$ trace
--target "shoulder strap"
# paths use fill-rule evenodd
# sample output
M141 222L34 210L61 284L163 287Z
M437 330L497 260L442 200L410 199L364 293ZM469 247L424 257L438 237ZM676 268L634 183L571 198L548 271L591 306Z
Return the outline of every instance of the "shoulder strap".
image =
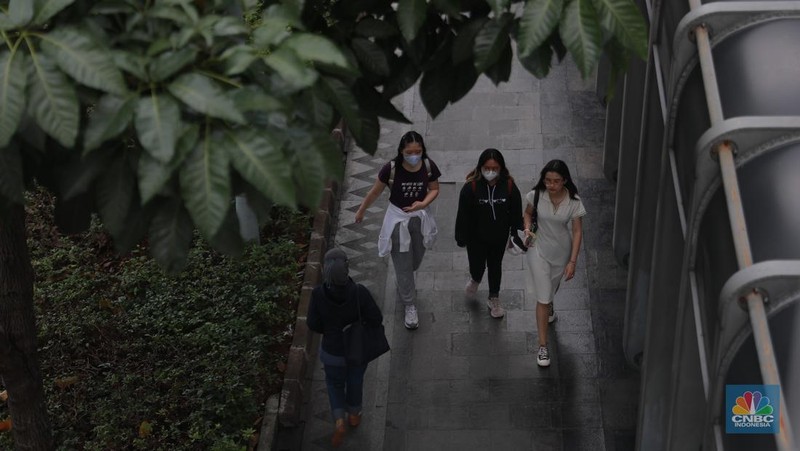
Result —
M509 177L507 180L507 189L509 196L511 195L513 182L513 178L509 176Z
M474 194L478 193L477 192L477 186L476 179L475 181L474 179L470 182L473 193Z
M534 190L535 194L534 195L533 207L532 216L532 224L533 232L538 231L538 212L539 190Z
M361 286L360 284L356 283L355 285L357 306L358 312L359 323L363 323L362 318L361 309L360 298L359 293Z
M429 178L431 177L432 173L431 164L429 159L428 158L424 158L423 160L426 168L427 176Z
M396 169L395 168L396 163L394 159L393 158L390 162L390 171L387 185L391 188L393 184L395 176Z

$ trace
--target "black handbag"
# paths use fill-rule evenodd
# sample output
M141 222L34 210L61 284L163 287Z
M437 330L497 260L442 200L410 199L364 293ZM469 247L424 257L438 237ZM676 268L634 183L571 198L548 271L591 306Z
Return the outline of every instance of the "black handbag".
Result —
M345 344L345 359L348 365L365 365L390 350L390 346L386 337L383 324L373 325L368 324L362 319L360 301L358 293L360 288L356 285L356 296L359 319L343 328Z

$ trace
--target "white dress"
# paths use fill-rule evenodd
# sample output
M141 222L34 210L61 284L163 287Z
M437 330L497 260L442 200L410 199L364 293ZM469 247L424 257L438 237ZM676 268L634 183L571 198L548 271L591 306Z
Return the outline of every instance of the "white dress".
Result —
M533 278L534 292L539 303L550 303L559 286L565 267L569 260L572 246L572 232L570 226L572 219L584 216L586 211L579 197L574 198L566 197L556 208L551 201L547 190L540 191L537 220L538 224L537 238L534 246L526 252L526 259ZM527 205L533 205L535 193L532 189L525 197Z

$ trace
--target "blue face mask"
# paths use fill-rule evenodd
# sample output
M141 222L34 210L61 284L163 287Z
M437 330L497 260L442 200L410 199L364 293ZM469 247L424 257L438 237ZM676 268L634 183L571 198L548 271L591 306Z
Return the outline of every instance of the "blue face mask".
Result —
M412 166L416 166L421 160L421 155L403 155L404 159L408 164Z

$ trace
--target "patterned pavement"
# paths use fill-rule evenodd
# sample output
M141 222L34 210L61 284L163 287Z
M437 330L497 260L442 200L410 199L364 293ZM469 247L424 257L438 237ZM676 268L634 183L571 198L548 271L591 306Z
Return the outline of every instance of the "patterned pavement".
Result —
M349 433L342 450L441 450L445 449L514 450L620 450L633 449L639 382L639 375L625 366L621 345L626 272L615 265L611 250L614 186L602 177L604 111L595 98L593 82L581 80L575 67L566 61L541 82L515 66L510 82L495 87L483 77L470 94L432 121L414 89L396 98L394 104L414 122L410 125L383 121L378 152L373 157L356 148L349 149L334 242L350 256L351 276L369 288L382 307L392 351L371 364L366 374L363 424ZM466 276L466 252L454 246L453 231L460 182L485 147L500 148L523 193L529 190L543 163L557 157L568 163L589 213L584 222L584 241L576 277L557 294L555 306L559 316L550 338L553 363L548 370L535 365L536 340L535 303L522 257L505 256L501 297L508 312L505 320L491 320L483 303L487 293L485 281L476 301L465 299L462 291ZM403 328L401 307L396 304L390 258L377 258L377 238L388 197L386 193L371 207L362 224L353 224L354 213L375 180L379 167L395 154L400 135L413 128L424 136L431 157L442 169L442 191L430 208L441 230L435 248L427 253L417 277L420 329L410 332ZM321 367L316 360L312 372L312 387L305 408L305 424L279 441L277 449L330 450L331 418Z

